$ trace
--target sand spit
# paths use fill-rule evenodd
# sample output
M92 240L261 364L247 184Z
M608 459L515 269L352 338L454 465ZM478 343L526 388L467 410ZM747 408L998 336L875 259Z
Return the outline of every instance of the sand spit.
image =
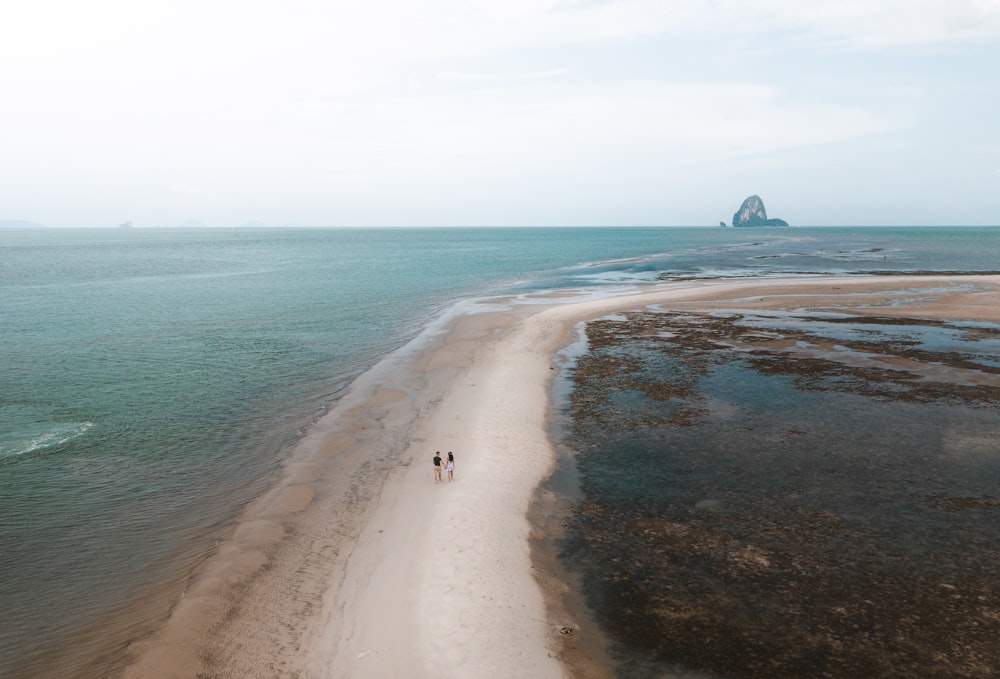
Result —
M357 380L338 405L311 430L287 463L285 481L249 506L239 526L202 567L160 631L134 644L125 677L560 677L573 675L565 661L565 631L579 628L563 611L560 592L544 592L533 572L527 514L538 485L551 471L555 458L545 421L556 352L570 341L574 324L620 310L659 307L822 309L841 312L997 321L1000 308L1000 276L928 277L794 279L690 282L639 287L597 300L568 292L560 298L536 298L529 304L497 299L443 323ZM431 457L437 451L456 453L455 482L434 484Z

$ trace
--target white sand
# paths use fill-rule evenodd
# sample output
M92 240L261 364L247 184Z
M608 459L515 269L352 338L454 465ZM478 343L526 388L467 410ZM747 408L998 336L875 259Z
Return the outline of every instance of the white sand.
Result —
M457 317L409 351L393 357L366 375L305 440L289 465L289 480L250 507L240 530L220 547L162 630L133 649L137 657L126 677L194 677L198 672L221 677L569 677L560 657L560 626L575 624L547 605L530 561L528 509L538 484L550 473L555 459L546 424L555 353L571 341L574 324L616 311L655 305L680 305L697 298L701 306L802 307L975 319L997 317L1000 278L988 277L952 279L898 277L691 283L639 288L609 298L576 302L546 296L528 304ZM434 483L431 459L435 451L456 453L455 482ZM911 292L920 287L951 287L953 292Z

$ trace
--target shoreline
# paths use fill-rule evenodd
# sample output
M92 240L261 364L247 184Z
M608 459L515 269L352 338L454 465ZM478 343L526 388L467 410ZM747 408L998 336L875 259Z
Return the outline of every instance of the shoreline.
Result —
M675 302L777 309L795 296L856 311L844 291L887 297L928 282L988 286L995 302L998 277L853 277L686 282L637 287L592 300L572 290L513 298L481 300L474 311L448 317L356 380L344 397L308 433L285 464L285 480L249 505L234 532L202 567L163 627L134 645L125 677L257 677L506 676L547 677L588 676L584 667L595 658L580 653L593 629L573 620L580 603L568 603L569 589L555 587L550 573L539 578L530 540L544 530L533 524L542 483L556 466L556 455L549 429L554 356L571 342L572 329L581 322L622 310ZM456 452L455 482L434 485L430 459L436 450ZM937 311L917 301L902 306L869 308L866 313L912 315L916 309L952 319L956 308L940 303ZM995 304L968 305L969 320L995 319ZM969 290L955 290L972 302Z

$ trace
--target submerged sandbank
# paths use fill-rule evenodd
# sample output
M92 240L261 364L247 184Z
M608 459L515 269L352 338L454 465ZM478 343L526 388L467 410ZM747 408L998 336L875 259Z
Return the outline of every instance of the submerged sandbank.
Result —
M574 324L616 311L697 300L712 304L789 309L801 304L861 313L906 313L941 317L997 320L997 277L897 277L718 281L638 287L595 301L572 291L528 300L490 299L436 327L356 381L347 395L308 433L287 463L285 481L248 507L242 523L200 570L161 630L136 644L127 677L289 677L454 676L567 677L564 631L579 629L561 604L562 592L550 590L548 604L532 569L527 512L539 483L551 472L556 458L545 421L556 352L570 341ZM431 462L434 451L454 451L458 463L454 483L434 484ZM932 284L947 288L939 292L905 292ZM576 635L574 648L587 645Z

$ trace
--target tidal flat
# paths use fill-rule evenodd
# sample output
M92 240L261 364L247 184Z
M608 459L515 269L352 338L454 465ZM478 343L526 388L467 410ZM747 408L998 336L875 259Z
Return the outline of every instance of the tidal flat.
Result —
M564 444L574 452L579 489L560 548L564 565L580 581L592 614L606 635L617 676L761 678L850 677L989 677L1000 664L1000 453L995 433L1000 425L1000 326L986 322L960 322L895 313L727 308L721 302L715 307L632 311L586 324L587 349L572 371Z

